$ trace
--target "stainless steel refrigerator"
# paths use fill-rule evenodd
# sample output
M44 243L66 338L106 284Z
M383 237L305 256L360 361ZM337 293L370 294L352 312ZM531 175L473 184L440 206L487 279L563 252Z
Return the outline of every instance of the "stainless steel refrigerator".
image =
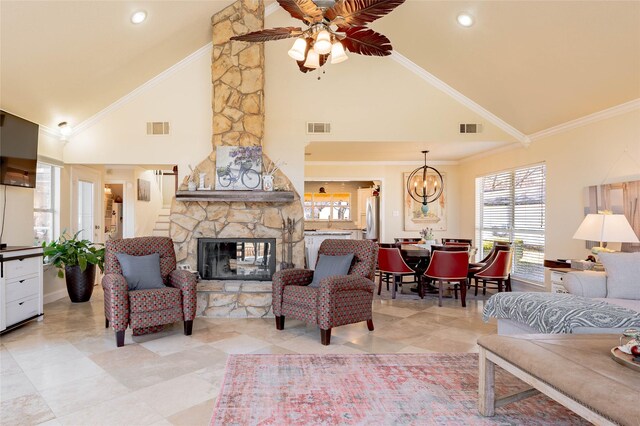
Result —
M366 227L364 237L366 239L372 240L376 240L376 241L380 239L380 219L379 215L380 205L379 196L372 196L367 198L366 203Z

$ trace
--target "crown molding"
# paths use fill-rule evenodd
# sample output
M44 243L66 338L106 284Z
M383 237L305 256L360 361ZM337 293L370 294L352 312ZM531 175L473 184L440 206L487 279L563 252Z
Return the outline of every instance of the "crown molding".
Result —
M60 139L61 135L59 131L55 129L48 127L49 126L39 125L39 130L43 133L49 136Z
M516 143L511 143L505 146L495 148L472 155L467 157L462 158L459 162L461 164L467 163L467 162L479 160L486 157L504 152L511 151L515 149L522 148L527 148L529 145L525 143L521 143L515 142Z
M270 4L264 8L264 16L267 17L274 13L278 10L280 9L280 5L275 0L274 2Z
M415 160L407 161L348 161L305 161L304 164L310 166L343 166L347 167L356 166L417 166L424 165L424 161L413 161ZM450 165L458 165L459 162L455 160L442 160L440 161L428 161L428 165L439 165L443 166Z
M547 137L573 129L630 112L635 110L640 109L640 97L631 101L600 111L588 115L577 119L572 120L567 122L529 135L531 141Z
M95 124L111 112L118 109L124 105L130 102L151 88L155 86L186 66L205 55L211 53L212 43L208 43L183 59L165 70L156 76L139 86L129 93L81 123L75 127L73 133L68 137L70 138Z
M490 122L494 125L512 136L525 145L529 143L527 136L492 113L481 106L439 79L400 53L395 50L391 52L391 58L416 75L437 89L443 92L474 112Z

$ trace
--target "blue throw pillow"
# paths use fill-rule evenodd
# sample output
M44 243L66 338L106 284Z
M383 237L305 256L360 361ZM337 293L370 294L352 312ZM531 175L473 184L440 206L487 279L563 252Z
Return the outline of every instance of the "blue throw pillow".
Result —
M134 256L123 253L116 253L119 262L129 290L140 290L165 288L161 274L159 253L155 253L150 255L142 256Z
M314 273L313 280L309 287L319 287L321 280L327 277L341 275L348 275L349 270L354 256L352 253L346 255L332 256L320 254Z

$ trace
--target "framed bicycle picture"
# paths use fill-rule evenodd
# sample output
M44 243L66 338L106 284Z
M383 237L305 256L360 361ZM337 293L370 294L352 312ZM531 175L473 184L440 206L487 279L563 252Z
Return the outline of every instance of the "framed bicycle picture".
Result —
M215 186L216 190L256 190L261 188L262 154L262 148L258 146L218 146L216 149L216 181Z

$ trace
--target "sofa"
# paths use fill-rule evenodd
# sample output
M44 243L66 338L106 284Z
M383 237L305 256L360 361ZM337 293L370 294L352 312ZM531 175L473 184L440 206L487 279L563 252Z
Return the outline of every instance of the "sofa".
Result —
M600 258L606 272L586 271L573 271L566 274L563 283L569 294L527 292L499 293L490 298L484 308L484 321L492 317L497 318L498 334L506 335L546 333L573 333L578 334L619 333L627 328L640 328L640 253L601 253Z

